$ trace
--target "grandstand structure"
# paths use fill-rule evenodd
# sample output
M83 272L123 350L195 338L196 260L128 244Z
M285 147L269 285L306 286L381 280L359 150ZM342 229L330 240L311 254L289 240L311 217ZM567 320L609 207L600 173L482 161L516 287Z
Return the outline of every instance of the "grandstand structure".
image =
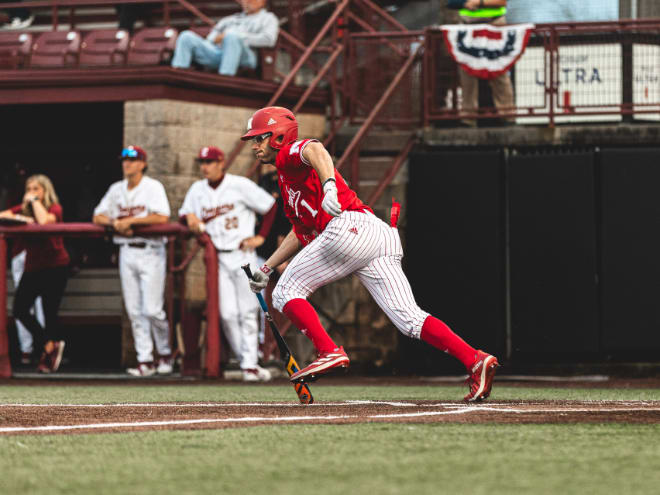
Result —
M660 238L650 229L660 212L654 198L660 115L660 20L655 18L585 23L537 24L532 30L527 50L512 70L516 106L496 111L486 84L480 90L480 108L471 114L462 110L457 66L448 53L441 28L431 18L424 29L409 29L385 3L372 0L270 1L282 27L275 49L260 49L258 69L228 77L201 70L178 70L168 66L177 34L187 28L204 34L217 19L240 10L236 1L144 0L37 0L4 5L30 8L36 20L23 31L0 31L0 116L7 123L5 162L52 175L61 194L67 222L86 222L91 215L89 204L121 173L115 157L123 142L144 145L150 156L150 173L166 185L173 212L177 210L190 183L198 177L192 158L199 147L215 143L227 152L231 172L255 177L259 167L239 138L248 117L259 107L275 104L289 107L300 117L302 134L321 139L335 157L337 167L381 218L387 216L392 195L405 205L401 229L407 255L404 261L420 305L443 318L465 338L497 353L512 367L554 362L566 364L650 360L660 348L660 313L652 303L660 270L654 257ZM457 371L428 349L402 339L355 281L347 280L321 290L312 300L332 334L350 350L353 362L369 369L403 369L414 372ZM92 258L106 247L99 232L81 226L76 235L90 238L79 247L80 275L68 291L63 310L67 325L85 328L91 325L126 326L117 291L108 291L115 270L109 262ZM175 329L179 323L183 341L194 347L208 302L205 266L185 231L173 230L167 309ZM188 351L187 371L220 375L219 339L207 353ZM132 34L117 29L116 4L147 5ZM288 335L301 362L311 349L293 331ZM616 334L624 326L637 343L622 345ZM644 257L620 239L636 239L646 250ZM464 118L479 119L478 129L457 127ZM441 283L436 286L425 275L432 264ZM0 334L7 334L7 317L0 312ZM93 306L101 292L109 298L103 308ZM9 231L0 227L0 248ZM264 352L269 357L275 346L267 341ZM447 10L440 17L452 22Z

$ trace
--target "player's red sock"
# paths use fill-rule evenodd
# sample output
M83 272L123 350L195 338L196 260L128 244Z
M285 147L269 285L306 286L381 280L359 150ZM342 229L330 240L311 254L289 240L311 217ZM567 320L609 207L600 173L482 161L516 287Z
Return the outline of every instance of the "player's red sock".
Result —
M432 316L428 316L423 325L420 337L423 341L457 358L468 368L474 363L476 357L477 351L469 345L461 338L457 335L442 321Z
M316 312L308 301L298 297L287 302L282 311L291 321L295 325L311 340L317 350L322 353L335 351L338 347L329 336L321 324Z

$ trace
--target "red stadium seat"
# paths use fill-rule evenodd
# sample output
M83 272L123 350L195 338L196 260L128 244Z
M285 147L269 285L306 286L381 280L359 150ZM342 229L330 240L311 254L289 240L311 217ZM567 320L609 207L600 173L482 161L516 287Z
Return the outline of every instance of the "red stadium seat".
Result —
M169 27L161 27L157 28L149 28L143 29L136 33L130 43L127 61L129 65L156 65L168 63L174 51L175 46L178 33L176 29Z
M74 66L78 64L81 37L79 32L75 31L49 31L41 34L37 37L32 47L30 63L30 67L55 67Z
M26 66L29 60L32 43L32 35L28 33L14 32L0 32L0 68L8 68L13 69Z
M127 55L130 37L128 32L123 30L107 29L93 31L86 35L82 41L80 55L80 66L101 66L124 65L126 64Z

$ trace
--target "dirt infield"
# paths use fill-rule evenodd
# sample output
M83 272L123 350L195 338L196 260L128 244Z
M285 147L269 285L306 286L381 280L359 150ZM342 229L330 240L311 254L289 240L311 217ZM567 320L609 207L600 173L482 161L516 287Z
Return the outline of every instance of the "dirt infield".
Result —
M145 430L202 429L232 428L271 424L343 424L380 422L397 423L455 423L472 424L495 423L513 424L536 423L621 423L660 424L660 401L553 401L517 402L495 401L469 405L457 402L417 401L353 401L320 403L309 406L303 406L291 403L176 403L150 404L36 405L0 404L0 415L3 419L0 431L2 435L110 432Z

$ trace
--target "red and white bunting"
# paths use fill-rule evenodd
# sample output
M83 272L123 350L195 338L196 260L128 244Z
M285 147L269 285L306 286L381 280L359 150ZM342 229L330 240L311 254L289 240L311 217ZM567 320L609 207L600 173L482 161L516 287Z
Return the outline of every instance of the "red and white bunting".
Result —
M493 79L509 70L525 51L534 24L526 24L495 26L488 24L458 24L456 25L442 25L441 28L448 51L457 63L466 71L473 76L484 79Z

